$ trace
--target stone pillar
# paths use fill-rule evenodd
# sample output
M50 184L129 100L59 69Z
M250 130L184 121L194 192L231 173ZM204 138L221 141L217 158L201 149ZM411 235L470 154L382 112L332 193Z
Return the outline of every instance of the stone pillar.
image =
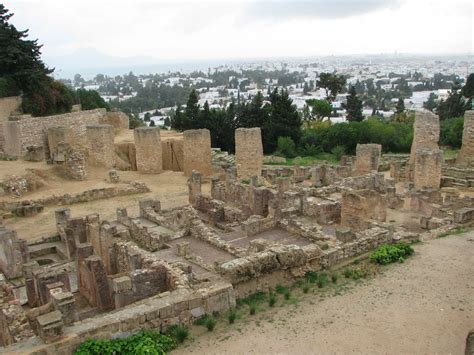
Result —
M462 146L460 151L457 157L456 164L459 165L469 167L474 167L474 111L466 111L464 117L464 124L462 142Z
M240 178L248 178L252 176L260 177L263 163L263 148L260 128L256 127L254 128L240 128L235 131L235 152L237 175Z
M15 231L0 227L0 270L5 275L7 279L11 279L23 276L23 264L29 261L28 247L26 241L18 238Z
M441 181L443 157L442 151L439 149L417 149L414 172L414 181L415 189L419 190L423 188L428 188L439 189Z
M183 170L185 176L191 176L194 169L200 172L202 176L211 176L213 171L212 167L211 150L211 139L209 130L205 129L199 129L195 130L188 130L184 132L184 140L183 147L184 159Z
M414 126L414 134L409 164L410 178L412 177L416 158L416 153L417 149L439 149L438 145L440 132L439 117L431 112L426 110L420 112L416 112Z
M379 158L380 160L382 146L379 144L357 144L356 151L355 172L358 174L367 174L373 171L378 171L379 163Z
M113 126L109 125L90 125L86 127L86 131L89 151L89 158L92 165L101 166L112 169L115 164L114 130Z
M40 316L37 319L37 325L38 333L41 339L46 343L51 343L57 340L62 336L64 324L62 319L62 315L60 311L54 311Z
M55 310L61 312L63 321L65 325L71 325L76 319L74 307L75 303L75 297L71 292L65 291L60 288L55 288L50 291L51 295L51 299Z
M134 129L134 137L136 152L136 157L137 171L145 173L161 173L163 170L161 141L160 134L160 129L157 127L142 127Z
M194 170L191 176L188 181L189 199L189 204L193 204L197 196L201 194L201 175L199 171Z

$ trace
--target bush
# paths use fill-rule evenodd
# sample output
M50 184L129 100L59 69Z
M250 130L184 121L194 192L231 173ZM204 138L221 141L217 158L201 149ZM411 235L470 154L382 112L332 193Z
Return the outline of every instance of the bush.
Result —
M335 147L331 150L332 155L333 153L335 157L338 161L339 161L345 153L345 149L344 146L340 145L339 145Z
M249 311L250 315L254 315L256 312L256 308L257 310L256 304L251 304L249 307Z
M464 121L464 117L460 117L454 118L444 120L440 122L440 139L439 144L445 146L450 146L456 148L460 148L462 144L462 140Z
M278 137L277 144L277 154L281 155L287 158L292 158L296 156L296 147L294 141L289 137Z
M333 283L337 283L338 278L338 274L336 273L332 273L331 275L331 279Z
M409 245L402 242L397 244L389 245L383 245L375 250L370 256L370 261L379 264L384 265L398 261L403 260L407 257L413 254L414 252L413 248Z
M290 290L287 289L284 294L284 296L285 300L289 300L291 296L291 294Z
M282 294L287 293L285 292L289 289L288 288L279 284L277 286L276 284L275 290L277 293Z
M346 279L347 278L351 278L353 274L353 270L350 268L346 268L343 273Z
M307 284L305 284L302 289L304 294L308 293L309 289L309 285Z
M126 338L112 339L108 339L88 340L80 345L75 352L76 355L81 355L124 354L138 355L145 354L166 354L175 348L176 344L171 337L152 331L142 331Z
M229 311L228 316L228 320L229 324L233 324L235 321L237 317L237 314L235 310L233 309Z
M312 283L316 283L318 276L316 272L312 271L309 271L305 273L305 277L308 282Z
M167 333L170 337L174 339L176 343L181 343L188 338L189 334L189 331L187 327L183 325L174 325L170 327L169 326Z
M276 294L272 293L270 293L268 299L268 303L270 307L272 307L276 304L277 298L276 299Z
M217 323L217 320L213 317L208 317L205 324L208 331L213 331Z

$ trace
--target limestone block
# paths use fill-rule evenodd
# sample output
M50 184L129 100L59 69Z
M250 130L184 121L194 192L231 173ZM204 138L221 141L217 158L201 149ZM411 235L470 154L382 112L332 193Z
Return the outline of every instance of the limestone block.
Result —
M461 166L474 167L474 111L466 111L464 115L464 124L462 142L462 146L460 151L457 157L456 164Z
M202 176L207 177L211 176L213 172L212 166L211 149L211 139L209 130L205 129L198 129L196 130L188 130L184 132L184 141L183 145L184 165L183 169L185 176L191 176L192 171L195 170L200 172Z
M357 174L365 174L369 173L373 171L378 171L379 163L381 152L382 146L379 144L357 144L356 153L355 170Z
M254 128L238 128L235 132L235 154L237 173L238 178L249 178L253 176L261 176L263 161L263 148L260 128L256 127Z
M423 188L428 188L439 189L441 184L441 178L443 158L442 151L437 148L435 149L417 149L415 158L414 181L415 190L420 190Z
M113 126L109 125L89 125L86 130L89 152L89 157L91 165L102 166L108 168L112 168L115 163L114 131Z
M155 174L163 172L162 153L160 130L158 127L142 127L134 129L134 137L136 153L136 157L137 171L145 173L153 173Z

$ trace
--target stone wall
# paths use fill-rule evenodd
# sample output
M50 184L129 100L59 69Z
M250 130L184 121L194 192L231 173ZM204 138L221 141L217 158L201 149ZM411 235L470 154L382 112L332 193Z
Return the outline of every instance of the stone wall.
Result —
M441 150L436 148L437 149L417 149L414 170L414 181L415 189L419 190L423 188L428 188L439 189L441 184L442 167L443 159L443 154Z
M438 144L440 132L439 117L431 112L426 110L420 112L416 112L415 116L414 129L414 134L409 163L411 175L414 169L416 157L416 153L417 149L439 149Z
M136 153L136 157L137 171L145 173L161 173L163 170L161 141L160 134L160 129L157 127L142 127L134 129L134 137Z
M463 131L462 146L460 151L457 157L456 164L461 166L474 167L474 111L466 111L464 117L464 126Z
M10 97L0 98L0 151L3 151L5 142L5 138L3 130L4 122L6 122L12 113L14 113L20 109L22 101L20 96L16 96L14 97Z
M86 126L99 123L101 117L105 115L105 109L97 109L95 110L83 111L44 117L37 117L5 122L4 126L5 140L4 152L8 155L16 157L22 157L26 152L28 146L43 146L47 152L48 148L48 127L67 127L72 133L78 145L86 146L87 142L86 137Z
M371 190L359 190L357 191L345 191L342 193L341 208L341 225L357 231L369 228L372 223L369 221L385 222L386 218L386 204L384 199L378 192Z
M118 111L113 111L109 112L106 112L105 115L100 118L99 123L101 124L105 124L112 125L114 128L115 132L119 132L121 130L125 129L129 129L129 119L128 115L122 112Z
M88 125L86 130L89 154L89 164L97 166L102 166L108 168L114 167L115 163L114 129L112 125L102 125L98 124L96 125Z
M191 176L192 171L195 170L199 171L203 177L211 176L213 172L211 156L211 139L209 130L205 129L198 129L196 130L188 130L184 132L184 141L183 145L184 165L183 169L185 176Z
M163 170L179 171L183 171L184 162L183 149L183 139L169 139L161 141L162 153Z
M235 131L235 151L237 175L240 178L249 178L253 176L261 176L263 161L263 148L260 128L256 127L257 128L240 128Z
M0 226L0 271L9 279L16 278L22 276L22 271L23 263L28 261L27 242L18 238L15 231L6 229Z
M355 169L356 174L365 174L369 173L373 171L378 171L379 163L381 152L382 146L379 144L357 144L356 150L356 154Z

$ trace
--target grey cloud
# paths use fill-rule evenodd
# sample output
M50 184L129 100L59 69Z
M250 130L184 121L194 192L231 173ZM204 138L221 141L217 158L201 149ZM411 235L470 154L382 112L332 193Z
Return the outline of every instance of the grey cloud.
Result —
M400 6L402 0L310 0L306 1L276 0L258 0L247 4L245 16L254 19L258 18L263 19L289 19L297 17L302 18L312 18L331 19L340 18L364 14L385 8L396 8Z

